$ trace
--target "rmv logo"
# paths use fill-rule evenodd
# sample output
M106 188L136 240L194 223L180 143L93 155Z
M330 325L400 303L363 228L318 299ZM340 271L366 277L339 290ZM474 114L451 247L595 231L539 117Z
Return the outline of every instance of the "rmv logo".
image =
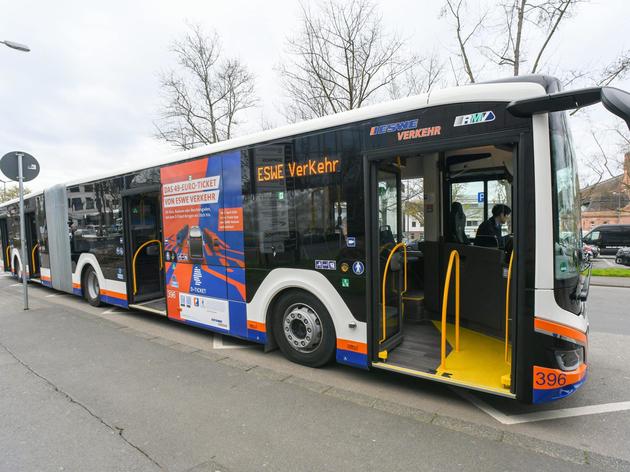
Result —
M455 119L454 124L455 127L476 124L493 121L495 120L495 114L491 111L483 111L485 112L473 113L473 114L457 116Z

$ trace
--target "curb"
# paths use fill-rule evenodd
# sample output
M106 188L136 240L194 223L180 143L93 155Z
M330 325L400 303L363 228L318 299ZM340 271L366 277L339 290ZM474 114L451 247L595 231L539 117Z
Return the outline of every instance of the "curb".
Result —
M597 276L593 275L590 280L590 284L594 286L600 286L620 288L630 288L630 277L603 276ZM630 273L630 266L627 271Z
M616 288L630 288L630 285L622 285L606 283L598 283L595 281L591 281L591 286L598 286Z

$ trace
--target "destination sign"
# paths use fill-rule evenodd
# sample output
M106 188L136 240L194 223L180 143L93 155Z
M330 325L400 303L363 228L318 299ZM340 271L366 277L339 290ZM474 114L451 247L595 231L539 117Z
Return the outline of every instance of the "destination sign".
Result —
M290 162L285 164L281 163L269 165L258 166L256 174L257 176L257 181L262 182L280 180L290 177L290 178L299 177L314 176L326 174L335 173L339 171L339 159L330 159L325 156L323 160L316 160L310 159L304 163Z

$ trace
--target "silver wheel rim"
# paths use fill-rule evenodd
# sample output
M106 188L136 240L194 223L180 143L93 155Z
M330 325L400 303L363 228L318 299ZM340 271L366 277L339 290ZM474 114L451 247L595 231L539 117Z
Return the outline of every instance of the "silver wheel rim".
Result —
M97 299L100 294L100 288L97 276L94 271L90 271L89 275L88 273L86 284L89 298L93 300Z
M288 307L283 314L282 323L284 336L289 345L296 351L304 353L310 353L317 349L321 344L323 337L322 321L316 311L306 304L300 303L296 303Z

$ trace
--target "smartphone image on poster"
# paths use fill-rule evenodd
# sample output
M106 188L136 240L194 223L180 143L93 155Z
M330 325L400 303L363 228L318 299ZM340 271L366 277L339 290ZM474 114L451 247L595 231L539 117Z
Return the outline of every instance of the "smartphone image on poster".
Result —
M191 261L195 263L202 263L204 260L203 246L204 246L203 234L201 230L198 226L191 226L189 233L189 256Z

